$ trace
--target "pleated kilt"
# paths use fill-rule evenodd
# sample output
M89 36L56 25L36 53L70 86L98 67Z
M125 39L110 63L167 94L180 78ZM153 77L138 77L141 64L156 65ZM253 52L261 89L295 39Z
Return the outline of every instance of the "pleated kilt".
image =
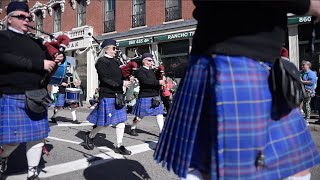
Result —
M47 112L39 115L30 112L26 113L25 106L25 94L13 95L9 95L3 94L0 98L0 144L13 144L34 141L43 139L47 137L50 130L48 124L48 119Z
M64 107L65 103L65 94L61 93L57 93L57 98L55 104L56 107Z
M105 126L112 125L120 123L127 121L127 116L126 107L125 105L122 109L116 110L115 107L115 98L103 98L103 99L99 101L99 105L95 107L95 109L88 115L87 120L92 123L98 126Z
M287 116L277 121L271 120L271 96L268 84L268 78L269 72L263 63L244 57L234 57L217 55L212 57L205 56L201 57L191 57L186 73L176 92L172 108L166 118L165 124L154 154L154 158L180 177L185 177L189 168L195 168L209 174L212 180L217 179L232 179L255 180L260 179L271 180L284 178L320 163L320 158L308 128L299 110L295 109ZM260 154L264 155L262 166L256 166L256 161Z
M158 107L154 108L150 107L152 106L152 97L148 97L146 98L138 98L135 105L134 105L133 109L132 114L140 118L142 118L146 116L155 116L161 114L163 114L163 105L162 101L160 101L160 105Z

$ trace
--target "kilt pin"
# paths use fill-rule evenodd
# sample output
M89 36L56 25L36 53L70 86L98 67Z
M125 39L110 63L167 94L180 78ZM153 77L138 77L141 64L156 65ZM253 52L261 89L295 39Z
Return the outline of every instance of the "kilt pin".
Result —
M48 124L48 120L47 111L42 114L35 114L31 112L26 112L25 105L25 94L17 94L13 95L3 94L0 98L0 145L5 144L16 144L26 142L35 141L43 139L47 137L50 130Z
M127 119L126 106L119 110L115 109L115 98L104 98L99 101L99 105L95 107L95 109L88 115L87 120L92 123L98 126L106 126L113 125L127 121Z
M268 79L269 72L264 64L250 58L234 56L215 55L217 56L191 56L187 71L176 92L172 108L167 116L164 127L158 142L154 155L156 161L171 170L180 177L186 177L189 168L195 168L210 175L210 179L238 179L249 180L264 179L268 180L285 178L320 163L320 158L308 128L298 108L292 110L290 114L276 121L271 119L271 94L269 90ZM263 164L257 167L257 160L260 156Z
M153 108L152 105L152 97L147 97L145 98L138 98L137 102L136 103L133 108L132 114L136 116L137 117L142 118L146 116L156 116L160 114L163 114L163 105L162 101L160 101L160 105L157 107Z

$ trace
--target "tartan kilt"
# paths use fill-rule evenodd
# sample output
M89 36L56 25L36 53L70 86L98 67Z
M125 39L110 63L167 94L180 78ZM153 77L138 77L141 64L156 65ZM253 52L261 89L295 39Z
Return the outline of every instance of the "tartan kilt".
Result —
M64 107L65 103L65 94L61 93L59 93L58 92L57 97L55 104L56 107Z
M189 168L195 168L210 175L211 179L240 179L247 180L266 179L279 179L287 177L320 163L319 155L308 128L298 108L292 110L290 114L277 121L271 120L271 94L269 90L268 79L269 72L263 63L244 57L216 55L218 56L191 56L186 73L177 90L172 107L166 118L165 124L155 151L154 156L156 161L171 170L180 177L185 177ZM255 163L260 154L264 155L264 166L256 167Z
M88 115L87 120L92 123L98 126L107 126L116 124L121 123L127 121L127 116L126 107L125 105L122 109L116 110L115 107L115 98L103 98L103 99L99 101L99 105L95 107L95 109Z
M39 115L30 112L26 113L25 104L25 94L17 94L13 95L3 94L0 98L0 145L7 144L14 144L33 141L39 140L43 139L47 137L50 130L48 124L48 120L47 111Z
M140 118L142 118L146 116L156 116L164 113L163 110L163 104L161 100L159 106L155 108L151 108L152 104L152 97L147 97L145 98L138 98L135 105L134 105L133 109L132 114Z

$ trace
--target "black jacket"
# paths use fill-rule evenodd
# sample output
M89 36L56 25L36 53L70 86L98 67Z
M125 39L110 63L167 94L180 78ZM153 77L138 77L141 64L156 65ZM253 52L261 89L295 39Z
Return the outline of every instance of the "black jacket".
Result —
M31 38L27 35L14 32L9 30L0 31L0 93L7 94L19 94L23 93L27 90L40 89L38 88L46 87L46 84L41 84L41 82L47 72L44 69L44 59L51 59L50 55L46 52L46 47L42 45L42 41Z
M138 97L150 97L159 96L159 92L160 88L159 80L157 80L155 73L152 69L147 69L143 67L140 67L138 71L136 73L136 77L139 81L140 87L140 89Z
M109 98L114 97L117 92L118 94L123 93L123 88L122 90L123 82L121 70L116 60L110 58L104 57L100 57L102 58L99 58L95 66L98 74L99 84L99 98Z
M282 45L285 41L287 28L287 13L290 12L296 14L301 15L307 12L310 4L310 0L283 0L279 1L271 0L265 0L261 1L257 0L246 1L242 0L232 1L210 0L193 0L196 7L193 13L194 18L198 21L196 32L193 37L192 54L219 54L244 56L258 60L273 62L279 56Z

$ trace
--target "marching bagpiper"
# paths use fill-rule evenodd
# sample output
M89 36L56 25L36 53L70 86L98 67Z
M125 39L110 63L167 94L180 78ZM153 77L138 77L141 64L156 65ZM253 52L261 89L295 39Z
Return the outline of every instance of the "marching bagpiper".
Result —
M94 138L99 131L108 126L112 125L116 127L116 135L117 139L116 146L114 150L117 154L118 153L125 155L130 155L131 151L127 150L123 145L123 138L125 126L125 121L127 121L127 115L123 92L123 86L128 87L132 82L123 79L121 70L118 64L115 59L116 49L116 41L112 39L107 39L103 41L101 46L103 49L95 66L97 70L99 81L99 102L96 108L91 112L87 118L88 121L94 124L93 129L86 134L85 141L86 147L91 150L94 149Z
M140 89L137 101L133 108L132 114L136 115L135 116L131 129L130 134L133 136L139 136L136 130L137 124L141 121L143 117L148 116L156 116L157 122L160 132L162 131L163 126L164 122L163 111L163 105L160 96L160 92L161 86L164 84L164 80L158 80L155 73L152 68L153 62L153 55L149 53L144 53L142 56L142 66L136 73L136 77L139 81Z

